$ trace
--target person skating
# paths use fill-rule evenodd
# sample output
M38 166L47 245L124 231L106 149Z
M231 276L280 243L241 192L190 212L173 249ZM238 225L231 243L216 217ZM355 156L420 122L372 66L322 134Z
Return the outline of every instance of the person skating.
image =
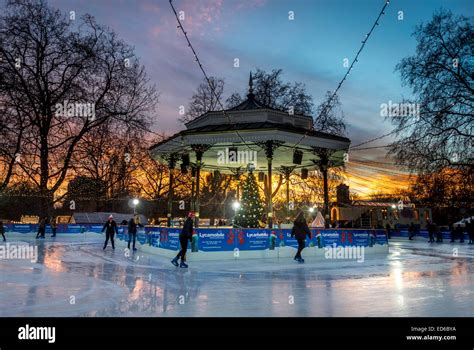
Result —
M463 229L459 223L456 228L456 232L458 237L459 237L460 241L460 243L464 243L464 233Z
M128 249L130 249L130 244L133 238L133 251L135 251L137 250L135 246L136 242L137 228L137 226L143 227L135 218L131 218L129 222L128 223L128 232L129 236L128 245Z
M413 222L411 222L411 223L408 230L409 232L409 240L413 240L414 235L415 237L415 233L416 229L415 226Z
M311 234L304 215L304 211L300 211L295 219L293 227L291 233L291 237L295 237L298 243L298 249L294 259L295 260L300 263L304 263L304 259L301 256L301 251L305 248L306 242L306 236L311 237Z
M192 241L193 228L194 220L193 220L195 216L194 212L189 212L188 216L184 224L180 234L179 238L181 249L176 257L170 262L178 268L178 260L181 258L181 262L179 265L179 267L183 268L187 268L189 266L185 263L188 241Z
M469 243L467 244L474 244L474 223L472 219L469 219L466 223L466 229L468 233L469 237Z
M434 225L434 229L436 233L436 243L441 243L443 242L443 238L442 234L441 229L436 223L432 224Z
M455 229L452 223L450 223L449 226L450 234L451 238L450 242L452 243L455 242L455 237L456 239L455 235L456 235Z
M52 233L51 237L56 237L57 227L57 221L56 217L53 217L51 220L51 225Z
M3 242L5 242L6 241L5 234L4 235L5 231L4 226L2 221L0 221L0 234L1 234L3 238Z
M109 239L110 239L112 247L112 249L115 249L114 244L114 234L117 233L118 235L118 230L116 222L113 220L113 216L111 214L106 222L103 227L102 232L106 231L106 238L103 249L104 251L107 246Z
M40 238L43 239L45 238L45 234L47 221L47 217L42 217L40 221L38 227L38 231L36 237L36 239Z
M386 226L385 226L387 238L390 239L391 239L391 227L389 223L387 222Z
M434 239L435 227L433 223L429 220L428 221L427 225L427 229L429 236L429 243L433 243L435 242Z

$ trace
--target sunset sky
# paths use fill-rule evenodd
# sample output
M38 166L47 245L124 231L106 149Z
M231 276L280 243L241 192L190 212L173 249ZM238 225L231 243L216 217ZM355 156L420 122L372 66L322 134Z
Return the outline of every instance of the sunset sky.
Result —
M208 74L224 78L226 83L225 95L246 90L249 71L259 68L269 71L276 68L283 68L285 80L303 82L314 99L316 107L321 102L327 90L334 90L345 72L343 62L345 58L352 60L383 5L383 0L173 0L176 9L185 11L184 26ZM88 13L96 17L97 21L110 27L128 43L134 46L151 79L161 93L153 130L170 134L185 128L179 121L178 108L182 105L187 106L190 98L202 78L202 74L197 66L181 32L177 29L174 15L167 0L98 0L93 2L84 0L53 0L49 3L65 12L75 11L77 16ZM457 14L472 14L472 6L469 0L392 0L348 78L339 93L348 128L348 136L354 145L390 132L392 127L380 114L380 104L410 96L410 90L401 86L399 75L394 70L396 64L404 57L414 53L416 42L411 33L416 25L430 20L434 11L442 7L448 8ZM385 148L351 151L347 169L349 176L348 183L352 190L362 195L377 191L383 191L407 185L407 173L391 165L391 160L385 157ZM384 146L393 139L387 137L366 146ZM240 68L233 68L234 58L240 59ZM288 20L288 11L294 11L294 20ZM403 11L403 20L399 20L399 11Z

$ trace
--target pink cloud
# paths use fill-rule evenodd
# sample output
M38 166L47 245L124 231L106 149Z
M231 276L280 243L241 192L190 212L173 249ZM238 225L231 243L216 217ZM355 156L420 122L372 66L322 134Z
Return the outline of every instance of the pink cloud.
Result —
M159 26L154 26L149 30L149 35L150 33L151 37L155 39L159 37L159 35L163 32L163 28L162 28Z

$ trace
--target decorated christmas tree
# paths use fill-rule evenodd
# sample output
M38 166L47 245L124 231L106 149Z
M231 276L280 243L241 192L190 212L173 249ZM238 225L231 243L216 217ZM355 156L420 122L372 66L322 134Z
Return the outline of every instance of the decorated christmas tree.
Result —
M255 177L253 173L249 173L243 185L242 197L241 201L241 205L236 214L234 222L236 226L247 228L252 227L258 227L258 221L262 216L264 210L260 196L258 186Z

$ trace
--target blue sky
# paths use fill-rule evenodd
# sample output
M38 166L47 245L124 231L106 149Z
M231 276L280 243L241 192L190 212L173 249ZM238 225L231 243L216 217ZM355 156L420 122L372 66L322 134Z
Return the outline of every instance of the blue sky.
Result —
M317 105L321 101L326 90L333 90L344 73L343 58L352 60L362 40L384 4L382 0L174 0L175 8L185 11L184 25L209 75L226 78L226 94L245 89L249 71L258 67L268 70L282 67L285 80L304 82ZM77 15L90 12L101 23L108 25L134 47L161 94L155 125L156 129L173 132L183 127L177 120L178 106L186 105L202 76L181 34L178 30L168 0L149 1L115 0L100 1L54 0L51 4L65 11L75 10ZM394 72L395 65L404 57L413 53L416 43L411 34L415 25L429 20L435 10L444 7L456 13L470 14L473 7L468 0L392 0L364 50L349 79L340 91L340 97L349 127L349 136L356 143L389 130L389 125L379 116L380 104L390 100L394 101L411 92L402 88L398 74ZM240 58L240 68L233 68L233 58ZM294 11L295 17L293 21L288 20L288 11ZM404 11L404 20L398 20L398 11Z
M173 0L174 7L185 12L184 25L209 75L225 78L227 94L246 91L249 70L283 68L285 80L304 82L316 105L322 101L326 91L335 89L345 70L343 63L344 58L353 59L364 37L375 20L386 0ZM160 99L153 129L157 131L173 133L184 127L179 121L178 107L187 105L194 90L202 79L202 74L197 66L181 32L176 27L176 21L167 0L98 0L94 1L76 0L51 0L50 4L67 12L74 10L77 16L88 13L117 32L125 41L134 46L151 79L160 92ZM402 58L415 53L416 41L411 35L416 25L430 20L434 11L442 7L452 10L456 14L473 15L472 0L392 0L367 44L350 76L340 91L340 98L348 127L348 137L356 144L391 131L391 125L380 116L380 104L398 100L410 94L410 90L401 86L400 77L393 69ZM364 159L383 159L385 150L359 152L357 156ZM386 138L369 145L373 146L386 144L391 138ZM233 68L234 57L240 59L240 68ZM294 21L288 18L288 11L294 11ZM403 20L398 19L398 11L403 11Z

